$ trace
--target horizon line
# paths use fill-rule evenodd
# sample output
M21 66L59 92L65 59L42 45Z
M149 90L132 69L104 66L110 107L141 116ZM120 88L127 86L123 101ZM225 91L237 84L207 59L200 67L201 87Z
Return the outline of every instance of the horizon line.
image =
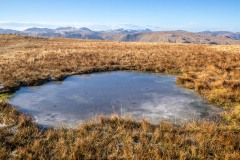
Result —
M180 30L190 32L217 31L225 31L238 33L239 31L234 30L236 29L225 27L213 28L204 26L192 25L185 27L185 29L182 25L176 26L178 25L166 26L160 26L162 27L151 25L141 25L125 23L118 24L100 23L84 22L86 23L70 22L47 22L41 21L41 22L13 21L0 21L0 28L4 29L8 29L20 31L23 31L30 28L41 28L56 29L62 27L69 27L80 28L85 27L90 29L94 31L102 31L111 30L122 29L122 28L126 30L128 29L135 30L140 30L149 29L153 31L176 31Z

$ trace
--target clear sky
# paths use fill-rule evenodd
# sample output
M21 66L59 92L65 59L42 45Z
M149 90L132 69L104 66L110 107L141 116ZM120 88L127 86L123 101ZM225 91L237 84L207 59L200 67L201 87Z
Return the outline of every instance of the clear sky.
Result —
M16 28L36 26L42 27L69 26L101 26L99 25L108 26L130 26L134 25L138 26L151 27L157 30L188 30L192 31L211 30L221 30L240 31L240 0L0 0L0 28Z

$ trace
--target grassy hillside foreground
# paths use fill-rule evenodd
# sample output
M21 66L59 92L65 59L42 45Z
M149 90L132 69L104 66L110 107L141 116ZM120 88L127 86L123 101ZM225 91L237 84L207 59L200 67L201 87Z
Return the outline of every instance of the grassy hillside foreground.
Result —
M36 37L28 37L13 35L0 35L0 142L0 159L239 159L240 155L240 45L223 46L179 44L137 43L125 43L98 41L87 41L72 39L48 39ZM211 121L193 122L178 127L162 121L157 125L151 125L148 121L137 122L129 118L121 118L115 115L108 117L99 117L97 121L89 121L74 129L51 129L43 130L31 122L31 118L19 112L6 102L10 94L23 85L36 85L52 80L62 79L69 75L112 70L133 70L175 74L179 74L177 82L194 89L212 103L225 109L218 121Z

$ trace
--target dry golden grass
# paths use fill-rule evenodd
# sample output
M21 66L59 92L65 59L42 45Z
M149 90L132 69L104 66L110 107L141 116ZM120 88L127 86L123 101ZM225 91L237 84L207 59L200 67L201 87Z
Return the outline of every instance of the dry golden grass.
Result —
M221 46L147 43L124 43L100 41L87 41L72 39L48 39L36 37L27 37L12 35L0 35L0 92L10 93L24 85L37 85L47 81L61 79L69 75L83 73L87 73L112 70L132 70L179 74L178 82L189 88L193 88L211 102L226 109L222 116L223 120L219 122L212 122L190 123L183 126L176 126L166 123L162 123L154 126L145 121L138 123L132 120L117 117L101 118L99 122L87 122L78 129L54 129L42 130L32 123L30 118L22 115L3 100L0 104L1 117L0 122L10 125L0 130L0 159L125 159L238 159L240 155L240 66L240 59L239 46Z
M198 123L194 122L181 126L174 126L166 122L162 122L157 125L152 125L146 121L138 122L128 119L122 119L117 116L103 117L99 117L99 121L86 122L76 129L65 129L63 128L42 130L32 123L30 118L23 116L6 103L2 101L0 111L12 116L15 120L12 125L0 130L0 159L238 159L240 156L240 148L239 144L240 140L240 129L236 126L228 126L220 123L208 122L204 122ZM14 112L9 111L14 110Z
M213 48L219 51L231 52L235 52L239 53L240 51L240 45L222 45L220 46L216 45L212 45L211 48Z

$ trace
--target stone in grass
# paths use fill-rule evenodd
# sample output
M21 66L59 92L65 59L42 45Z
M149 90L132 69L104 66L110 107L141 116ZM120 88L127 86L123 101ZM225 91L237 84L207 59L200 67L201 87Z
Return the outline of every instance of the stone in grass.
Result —
M5 93L6 93L6 91L2 83L0 81L0 94Z

